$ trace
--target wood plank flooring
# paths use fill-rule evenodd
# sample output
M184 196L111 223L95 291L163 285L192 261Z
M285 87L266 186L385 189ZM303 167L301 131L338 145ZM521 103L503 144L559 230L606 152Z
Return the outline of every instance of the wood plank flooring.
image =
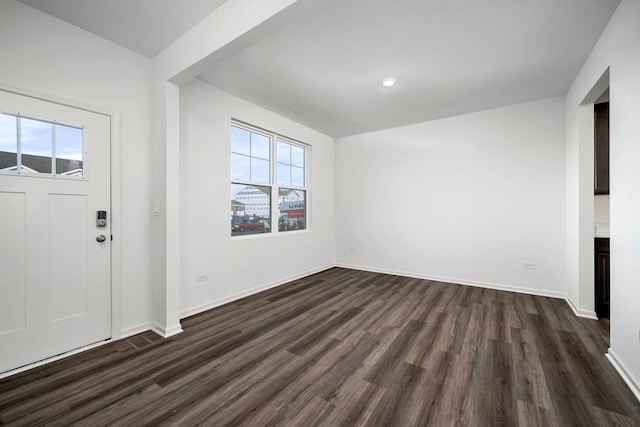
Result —
M607 323L576 318L562 300L373 273L334 268L183 320L184 333L165 340L148 331L0 381L0 424L20 426L238 426L359 426L640 426L640 405L604 356L609 344Z

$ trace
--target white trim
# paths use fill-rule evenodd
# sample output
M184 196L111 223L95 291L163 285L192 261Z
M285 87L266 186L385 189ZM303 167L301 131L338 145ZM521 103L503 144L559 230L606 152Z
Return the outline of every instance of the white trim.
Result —
M7 92L90 112L110 117L111 126L110 147L111 159L110 163L111 211L111 232L115 237L111 244L111 339L120 339L121 315L121 251L120 238L121 234L120 223L121 195L120 186L121 180L120 157L121 153L120 128L120 113L112 109L90 104L80 101L9 85L0 82L0 89Z
M111 335L112 339L121 339L122 316L121 313L122 308L121 301L121 241L122 237L121 228L121 151L120 128L120 113L114 111L111 115L111 206L111 235L115 237L111 240L111 285L112 287L111 298L112 315L111 320Z
M610 347L605 355L614 367L630 389L640 403L640 382L622 360Z
M303 272L283 279L277 280L267 284L249 289L226 297L221 298L181 311L181 319L201 313L214 308L240 299L269 289L283 285L288 283L335 267L334 263L323 267Z
M77 354L90 350L112 342L111 338L106 340L101 341L73 350L54 356L17 368L4 372L0 372L0 379L1 379L39 367Z
M165 328L155 322L151 322L151 330L165 339L183 332L180 324L174 325L170 327Z
M119 339L124 339L153 329L153 325L152 322L146 322L138 325L134 326L121 330L119 335Z
M62 105L108 116L112 116L119 113L115 110L86 103L78 100L66 98L58 96L31 90L21 87L4 84L0 81L0 90L6 91L12 93Z
M423 274L400 271L363 266L351 265L352 264L337 263L336 267L394 275L443 282L452 284L478 287L533 295L563 299L567 296L561 292L538 290L540 289L524 288L515 286L485 282L473 281L446 277L425 275Z
M595 320L598 320L598 318L595 312L595 311L586 310L577 308L569 297L570 296L565 296L565 298L564 298L576 316L579 317Z

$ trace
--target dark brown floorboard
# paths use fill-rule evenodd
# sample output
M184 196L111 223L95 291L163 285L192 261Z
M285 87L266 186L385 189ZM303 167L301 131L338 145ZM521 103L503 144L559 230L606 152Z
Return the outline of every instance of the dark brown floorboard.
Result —
M576 318L563 300L373 273L334 268L183 320L184 333L166 340L147 332L0 380L0 425L31 426L274 426L278 425L307 426L640 426L640 405L604 356L608 346L608 322Z

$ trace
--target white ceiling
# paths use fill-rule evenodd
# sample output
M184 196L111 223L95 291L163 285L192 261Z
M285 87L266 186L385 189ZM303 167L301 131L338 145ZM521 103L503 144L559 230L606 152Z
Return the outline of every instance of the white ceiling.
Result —
M200 77L207 82L332 136L342 136L419 122L565 94L618 4L616 0L335 0L319 12L295 22L233 56ZM386 77L397 77L397 85L389 89L381 87L381 80Z
M218 63L199 77L213 85L334 137L372 131L565 94L618 4L618 0L334 0L314 13L299 17L270 35ZM217 0L20 0L27 4L147 56L152 57L223 3ZM380 81L386 77L395 77L399 81L393 88L383 88Z
M19 0L22 2L40 10L148 57L154 56L225 2L227 0Z

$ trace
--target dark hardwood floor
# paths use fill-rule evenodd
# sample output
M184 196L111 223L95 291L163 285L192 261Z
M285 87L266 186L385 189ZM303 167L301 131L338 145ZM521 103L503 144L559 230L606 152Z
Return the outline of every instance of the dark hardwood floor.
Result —
M563 300L335 268L183 320L184 333L165 340L148 331L0 381L0 423L5 425L168 426L269 426L274 425L321 426L589 426L640 425L640 405L604 356L608 346L608 324L575 317Z

